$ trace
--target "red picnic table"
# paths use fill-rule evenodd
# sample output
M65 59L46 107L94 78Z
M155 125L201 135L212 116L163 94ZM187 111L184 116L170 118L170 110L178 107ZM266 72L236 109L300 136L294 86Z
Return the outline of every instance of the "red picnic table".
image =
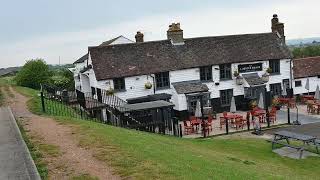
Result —
M225 116L224 117L228 122L230 119L230 123L234 123L235 119L239 118L243 118L243 116L238 114L228 114Z
M260 109L256 110L255 110L252 115L252 116L257 117L260 119L258 120L262 123L265 122L265 118L266 110Z
M278 101L283 104L289 104L289 103L291 99L292 98L278 98Z
M242 115L236 114L228 114L225 116L223 116L227 119L234 119L244 117Z
M314 96L312 95L303 95L302 98L306 100L314 100Z

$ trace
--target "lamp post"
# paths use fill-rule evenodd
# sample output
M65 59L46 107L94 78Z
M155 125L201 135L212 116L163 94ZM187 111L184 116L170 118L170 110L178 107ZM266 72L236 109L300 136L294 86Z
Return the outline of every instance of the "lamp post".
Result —
M265 101L265 107L266 115L267 127L270 128L270 124L269 111L267 100L267 89L265 86L265 93L264 97Z
M206 124L204 118L203 103L203 93L201 93L200 96L200 102L201 116L202 125L203 137L206 138Z

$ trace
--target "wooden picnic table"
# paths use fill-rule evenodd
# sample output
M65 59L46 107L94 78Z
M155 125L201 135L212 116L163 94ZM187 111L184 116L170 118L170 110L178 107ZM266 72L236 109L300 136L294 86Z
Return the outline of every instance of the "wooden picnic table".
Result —
M300 154L299 158L301 159L303 151L304 151L306 145L309 145L311 142L316 148L318 154L319 152L318 145L316 141L316 137L311 136L302 134L300 134L288 131L279 131L275 133L274 134L274 138L272 142L272 149L274 149L274 144L279 144L284 146L289 147L296 149L300 152ZM292 145L290 144L290 140L294 140L303 142L303 145L298 146L296 145ZM287 143L283 143L279 141L283 140L285 139Z

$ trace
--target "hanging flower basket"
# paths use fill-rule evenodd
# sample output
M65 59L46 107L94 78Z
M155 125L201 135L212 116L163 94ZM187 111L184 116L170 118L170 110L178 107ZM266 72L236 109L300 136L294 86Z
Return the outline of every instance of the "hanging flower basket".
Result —
M233 75L236 77L238 77L240 75L238 71L234 71Z
M272 69L271 68L267 68L266 72L270 74L271 72L272 74Z
M114 89L110 88L107 90L106 91L107 95L113 95L114 93Z
M238 85L242 85L244 82L244 78L242 76L238 76L237 78L236 76L236 84Z
M270 76L268 72L267 72L263 74L261 78L262 78L262 79L265 83L269 81L269 78Z
M152 87L152 83L148 82L145 83L145 88L147 89L151 89Z
M255 100L251 100L249 103L249 108L251 109L255 109L253 108L257 107L257 101Z

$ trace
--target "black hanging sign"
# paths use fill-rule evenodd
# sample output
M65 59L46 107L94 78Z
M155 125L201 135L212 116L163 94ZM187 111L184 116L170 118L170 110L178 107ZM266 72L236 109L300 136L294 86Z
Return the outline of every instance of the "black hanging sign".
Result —
M238 65L238 69L239 73L254 72L258 71L262 71L262 63L256 63L254 64L244 64Z

